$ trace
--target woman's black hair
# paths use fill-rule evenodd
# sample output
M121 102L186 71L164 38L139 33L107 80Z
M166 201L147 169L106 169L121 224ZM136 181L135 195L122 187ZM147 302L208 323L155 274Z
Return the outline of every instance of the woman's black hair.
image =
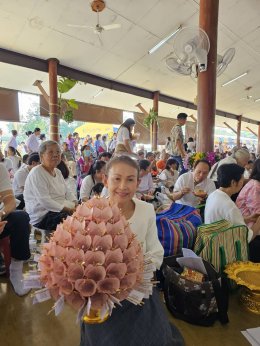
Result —
M93 186L92 191L95 195L96 195L100 196L102 191L104 187L104 184L102 183L97 183Z
M14 155L16 155L16 149L14 147L10 146L9 145L8 149L11 150Z
M93 181L95 184L95 180L94 177L97 171L98 173L106 164L106 162L101 160L96 160L94 164L91 167L88 173L88 175L91 175Z
M145 159L139 161L139 166L140 170L146 170L151 164L151 162Z
M81 148L81 153L83 153L83 151L87 148L85 147L90 147L88 144L87 145L83 145Z
M101 160L102 157L108 157L110 160L112 156L113 155L109 152L103 152L99 154L98 159L99 160Z
M40 163L40 157L38 153L32 152L34 153L32 153L28 156L27 163L28 165L32 165L33 161L34 162Z
M194 142L194 139L191 137L189 137L188 140L188 142Z
M22 158L22 162L25 164L29 163L28 162L29 154L24 154Z
M219 187L229 188L231 185L232 180L239 182L239 181L242 177L244 173L244 168L236 164L224 164L220 166L217 171L217 180Z
M106 174L108 177L109 171L115 164L122 163L128 165L133 168L136 169L137 173L137 178L139 178L139 174L140 170L139 166L136 160L134 160L128 156L126 155L119 155L121 156L116 156L111 159L111 160L107 162L106 167Z
M27 134L25 135L29 137L32 133L32 131L28 131L24 134Z
M46 135L45 134L41 134L40 136L40 140L43 140L45 138L46 140Z
M38 132L42 130L38 127L37 126L34 130L34 134L36 132Z
M166 165L165 169L170 170L171 166L170 168L171 165L176 164L176 170L180 169L179 168L179 163L176 159L170 158L169 158L166 163Z
M58 163L57 167L61 172L63 176L64 179L67 179L69 176L69 169L66 164L62 159L59 164Z
M210 172L211 168L211 165L208 160L204 159L198 159L200 160L196 160L193 166L193 169L195 169L199 163L203 163L208 165L209 169Z
M167 140L170 141L171 141L171 137L167 137Z
M254 163L250 177L250 179L254 179L255 180L260 181L260 159L257 159Z
M121 127L124 127L128 129L129 133L130 140L134 139L133 138L132 134L130 130L130 128L131 126L136 124L134 119L130 118L129 118L125 120L120 126L118 130L119 131Z
M96 134L96 140L98 140L98 138L102 135L100 134Z

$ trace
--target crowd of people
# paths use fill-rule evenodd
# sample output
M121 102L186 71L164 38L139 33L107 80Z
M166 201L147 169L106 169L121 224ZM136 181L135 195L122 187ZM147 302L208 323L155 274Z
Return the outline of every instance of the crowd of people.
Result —
M64 142L60 143L49 140L42 136L39 127L29 134L26 144L26 153L22 158L17 151L17 131L13 130L12 135L0 157L0 198L4 205L0 213L0 238L10 235L12 260L10 271L10 280L16 293L21 296L28 294L28 289L24 289L22 282L23 262L30 258L29 239L31 226L45 230L48 236L62 220L73 213L77 205L95 196L105 196L118 205L146 250L152 253L158 270L163 260L163 248L158 239L155 220L155 212L159 205L169 205L177 203L194 207L205 205L203 215L205 223L210 223L224 219L229 221L234 225L246 225L248 229L248 238L251 260L260 263L260 159L252 156L246 148L238 148L212 166L206 159L197 160L189 172L184 168L183 161L188 151L195 151L195 142L190 137L186 146L181 126L186 123L187 115L181 112L177 117L177 123L173 128L164 149L160 152L134 151L137 138L134 133L134 119L128 119L121 125L117 133L108 141L106 136L97 133L95 142L88 134L82 142L77 133L69 134ZM90 338L97 341L98 335L95 328L84 326L82 330L82 345L88 344L86 340ZM153 295L150 302L142 312L145 316L152 308L164 322L163 314L158 307L158 297ZM165 340L158 344L166 345L171 336L171 330L164 323ZM113 314L113 319L120 321L122 314ZM129 306L124 306L130 315ZM2 261L1 268L3 274L4 266Z

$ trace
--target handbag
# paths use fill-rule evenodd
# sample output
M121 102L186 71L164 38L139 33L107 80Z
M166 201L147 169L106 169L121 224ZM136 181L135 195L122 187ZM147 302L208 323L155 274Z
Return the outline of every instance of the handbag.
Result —
M166 257L174 255L180 253L182 248L186 248L193 249L195 241L197 234L197 227L202 224L202 220L198 212L195 208L189 206L183 205L177 203L173 203L170 208L161 212L156 215L156 220L158 235L158 237L164 249L164 256Z
M192 324L204 326L212 326L217 319L223 324L225 324L229 322L227 311L228 311L228 295L229 295L227 282L225 278L221 278L214 268L207 261L203 260L207 273L207 281L201 282L195 282L181 276L182 269L179 265L176 259L181 256L172 256L164 259L162 270L164 277L163 289L166 306L173 316Z
M205 260L211 263L219 273L223 273L226 265L238 261L248 261L248 230L246 225L233 226L229 221L221 220L210 224L201 225L198 229L198 235L195 243L194 252Z

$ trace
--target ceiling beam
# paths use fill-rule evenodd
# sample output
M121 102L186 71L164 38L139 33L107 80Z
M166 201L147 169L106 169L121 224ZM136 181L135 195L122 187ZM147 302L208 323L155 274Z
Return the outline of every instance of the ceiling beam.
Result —
M130 85L102 77L78 70L62 65L58 65L58 75L60 76L67 77L86 83L121 92L149 99L153 99L154 95L154 92L146 89L144 89ZM16 52L0 48L0 62L32 69L48 73L48 61ZM160 93L160 99L158 101L190 109L197 110L197 106L191 102L166 95ZM234 114L220 110L216 110L216 115L238 120L239 115ZM257 125L259 126L260 122L255 120L243 117L242 121Z
M225 126L232 130L236 135L237 133L237 131L228 124L226 122L222 122L226 125Z
M257 133L252 130L251 128L247 127L246 127L251 133L257 137L258 137Z

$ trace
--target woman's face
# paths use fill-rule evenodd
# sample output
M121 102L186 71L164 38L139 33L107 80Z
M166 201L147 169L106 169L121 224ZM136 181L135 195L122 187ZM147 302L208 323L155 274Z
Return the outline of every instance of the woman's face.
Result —
M145 169L141 169L140 172L140 178L141 178L151 172L151 164L147 169L143 170Z
M110 198L112 201L121 205L132 200L133 197L137 189L139 183L137 170L133 167L127 164L121 162L113 165L110 169L107 176L106 176L104 181L105 185L108 189Z
M7 155L9 156L13 156L16 154L9 148L8 147Z
M46 150L41 156L41 163L46 167L50 169L53 169L57 167L61 160L61 151L59 146L55 144L48 146Z

